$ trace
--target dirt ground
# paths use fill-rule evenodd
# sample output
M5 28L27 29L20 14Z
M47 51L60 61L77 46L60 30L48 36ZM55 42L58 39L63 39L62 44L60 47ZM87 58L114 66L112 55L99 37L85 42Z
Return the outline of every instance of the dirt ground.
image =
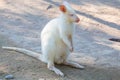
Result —
M4 0L0 0L0 79L3 79L5 75L10 74L11 74L16 78L12 80L119 80L120 78L120 43L118 42L114 42L107 40L110 38L120 38L120 0L68 0L68 1L76 11L81 20L79 24L77 24L76 29L74 36L74 53L71 54L71 60L75 61L83 65L85 65L85 70L81 70L62 65L57 65L57 67L61 70L62 70L65 75L65 77L60 77L55 74L47 69L45 64L35 59L25 55L13 51L9 51L1 49L1 46L15 46L24 48L35 51L41 53L40 38L40 33L43 28L48 21L58 16L59 16L58 5L59 5L61 1L53 0ZM48 5L52 5L52 8L47 10Z

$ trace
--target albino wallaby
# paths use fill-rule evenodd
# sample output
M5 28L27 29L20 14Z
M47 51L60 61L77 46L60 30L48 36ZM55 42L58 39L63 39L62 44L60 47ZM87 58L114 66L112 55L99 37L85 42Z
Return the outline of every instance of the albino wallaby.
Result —
M5 49L13 50L17 51L22 52L28 55L36 58L46 63L47 63L47 65L48 69L54 71L57 75L64 76L64 75L59 69L55 67L54 63L59 64L71 65L72 66L78 68L83 68L85 67L77 63L69 61L68 58L69 54L73 51L73 35L74 27L74 23L78 23L80 20L76 15L75 11L74 10L69 4L70 3L64 2L63 3L63 4L59 6L59 8L61 12L61 13L60 17L54 19L47 23L47 24L44 28L41 33L41 40L42 54L40 54L24 49L13 47L2 47Z

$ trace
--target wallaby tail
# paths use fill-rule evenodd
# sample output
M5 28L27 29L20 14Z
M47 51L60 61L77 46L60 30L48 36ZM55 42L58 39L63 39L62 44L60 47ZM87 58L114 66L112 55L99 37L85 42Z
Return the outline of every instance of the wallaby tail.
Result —
M16 51L27 55L35 58L41 60L41 57L43 55L32 51L21 48L13 47L2 47L3 49Z

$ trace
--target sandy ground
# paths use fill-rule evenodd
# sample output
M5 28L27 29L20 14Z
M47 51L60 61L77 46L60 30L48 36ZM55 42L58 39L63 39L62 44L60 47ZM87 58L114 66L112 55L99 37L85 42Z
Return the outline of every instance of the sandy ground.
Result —
M107 40L110 38L120 38L120 0L69 0L69 1L73 8L75 8L77 13L81 20L82 21L78 24L77 24L75 33L74 38L74 53L71 54L71 59L86 66L86 69L84 70L75 69L70 67L61 65L57 65L57 67L61 69L66 75L63 79L50 71L46 68L46 64L42 63L39 61L30 57L21 54L17 52L2 50L0 47L0 78L2 78L7 74L12 74L15 76L15 80L37 80L41 79L54 80L119 80L120 78L120 43L118 42L114 42ZM14 46L21 47L41 53L40 40L40 33L43 28L48 21L55 17L59 16L58 5L59 5L61 1L51 0L0 0L0 46ZM47 8L50 4L54 7L48 10L47 9Z

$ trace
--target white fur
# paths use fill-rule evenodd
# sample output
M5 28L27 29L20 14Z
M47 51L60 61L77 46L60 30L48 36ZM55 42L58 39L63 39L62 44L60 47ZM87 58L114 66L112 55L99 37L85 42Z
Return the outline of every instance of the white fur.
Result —
M42 53L44 54L43 57L43 61L47 63L48 64L48 68L53 71L57 74L63 76L64 74L58 69L54 66L54 63L60 64L64 64L73 66L77 68L85 68L77 63L71 62L67 60L68 56L73 49L73 42L72 38L73 39L74 23L78 18L75 14L75 12L70 6L67 2L64 2L64 4L67 10L67 12L62 12L60 17L57 18L52 20L49 22L48 23L44 28L41 33L41 39ZM72 17L71 15L72 13Z
M55 67L54 63L61 64L71 65L72 66L78 68L85 68L77 63L73 62L71 62L67 59L71 51L72 53L73 49L73 37L74 25L74 21L75 23L77 19L78 21L78 17L77 17L75 12L70 6L67 2L64 2L63 4L66 8L67 11L65 13L63 12L62 11L60 17L54 19L49 22L48 23L44 28L41 33L41 43L42 51L42 55L38 55L38 54L24 49L24 50L16 48L13 48L14 49L12 50L17 50L21 51L25 53L25 52L29 53L31 53L27 55L33 56L42 61L46 63L47 63L48 69L54 71L57 75L64 76L64 75L60 70ZM12 49L12 48L6 47L3 48L8 49Z
M22 48L10 47L3 47L5 46L2 47L3 49L12 50L23 53L30 56L35 58L39 60L41 60L41 54L28 50Z

